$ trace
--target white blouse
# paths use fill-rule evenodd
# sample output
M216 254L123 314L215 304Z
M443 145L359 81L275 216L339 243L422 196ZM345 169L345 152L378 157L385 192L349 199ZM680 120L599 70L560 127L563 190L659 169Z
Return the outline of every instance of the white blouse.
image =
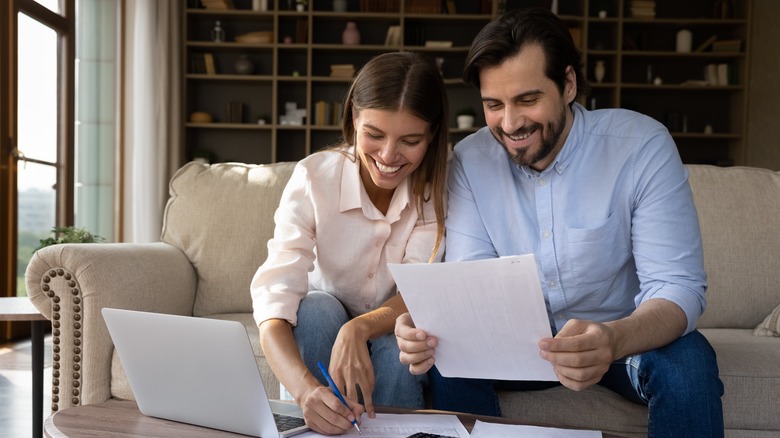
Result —
M387 267L387 263L424 263L428 261L436 240L436 219L432 201L424 203L424 219L419 217L408 177L396 189L385 216L370 201L359 174L360 163L337 151L327 150L310 155L298 163L284 191L276 213L274 237L268 242L268 258L257 271L251 283L254 317L258 325L268 319L284 319L296 326L299 302L311 289L330 293L342 303L352 317L374 310L396 293L395 283ZM443 241L436 258L440 260L444 250Z

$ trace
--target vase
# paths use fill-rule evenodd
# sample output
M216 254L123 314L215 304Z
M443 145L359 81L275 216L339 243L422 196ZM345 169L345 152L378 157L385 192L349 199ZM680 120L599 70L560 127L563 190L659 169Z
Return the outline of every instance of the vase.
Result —
M606 70L605 63L603 60L599 60L595 62L594 71L594 77L597 83L601 83L603 80L605 76Z
M360 44L360 33L354 21L348 21L342 35L342 41L344 45L356 45Z
M246 75L252 74L254 70L254 65L252 61L245 55L241 55L236 61L234 65L237 74Z
M681 53L687 53L691 52L692 46L692 35L691 30L683 29L678 31L676 35L676 52Z

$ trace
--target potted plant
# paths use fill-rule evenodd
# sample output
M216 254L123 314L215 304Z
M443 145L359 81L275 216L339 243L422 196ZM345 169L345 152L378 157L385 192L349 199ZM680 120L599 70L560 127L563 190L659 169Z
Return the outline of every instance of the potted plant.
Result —
M457 113L456 121L459 129L469 129L473 127L475 119L475 112L472 108L468 107L461 110Z
M308 0L297 0L295 1L296 5L296 10L299 12L304 12L308 4Z
M67 243L100 243L105 241L104 237L94 235L85 229L69 226L67 227L53 227L52 230L53 236L40 240L40 246L34 250L36 251L47 246Z

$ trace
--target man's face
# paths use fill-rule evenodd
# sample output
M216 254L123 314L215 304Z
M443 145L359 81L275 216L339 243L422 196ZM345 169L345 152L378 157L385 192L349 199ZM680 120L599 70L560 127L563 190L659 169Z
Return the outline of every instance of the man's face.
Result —
M563 146L573 121L573 116L569 106L576 96L576 80L574 71L569 67L567 71L564 90L562 94L555 83L544 74L545 56L540 46L533 44L524 47L518 54L495 67L483 68L479 75L483 107L487 124L496 139L502 144L513 161L519 165L529 166L536 170L541 171L551 164Z

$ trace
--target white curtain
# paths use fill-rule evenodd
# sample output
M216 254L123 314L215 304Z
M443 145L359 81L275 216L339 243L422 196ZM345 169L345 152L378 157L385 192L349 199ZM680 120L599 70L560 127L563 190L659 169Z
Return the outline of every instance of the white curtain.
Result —
M164 207L168 197L168 181L180 162L180 60L181 34L179 14L181 7L181 0L125 0L124 29L124 102L122 110L124 133L124 152L122 160L124 173L123 190L123 241L139 243L159 241L161 231Z

